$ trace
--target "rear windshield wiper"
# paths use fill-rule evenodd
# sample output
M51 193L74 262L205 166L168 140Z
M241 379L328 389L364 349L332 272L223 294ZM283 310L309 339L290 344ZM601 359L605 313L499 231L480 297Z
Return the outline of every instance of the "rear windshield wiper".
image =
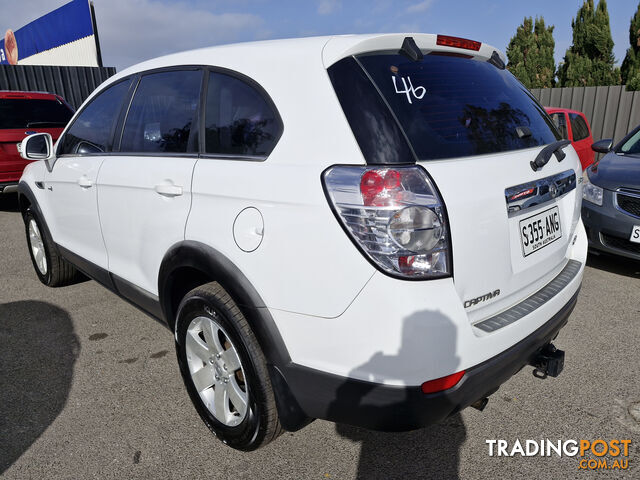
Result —
M559 140L545 147L540 151L535 160L530 162L531 167L533 171L537 171L542 168L548 163L550 159L552 154L555 154L558 161L562 161L566 155L562 149L571 143L569 140Z
M26 128L40 126L40 127L47 126L64 126L68 123L67 122L55 121L39 121L35 122L31 122L27 123Z

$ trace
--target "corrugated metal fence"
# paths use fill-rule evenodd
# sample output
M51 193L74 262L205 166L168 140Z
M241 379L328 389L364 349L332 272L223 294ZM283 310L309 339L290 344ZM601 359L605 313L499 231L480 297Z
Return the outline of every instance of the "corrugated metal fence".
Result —
M624 86L601 86L597 87L576 87L541 89L530 90L543 106L568 108L584 112L591 126L594 141L606 138L613 138L615 144L640 123L640 91L632 92L627 92Z
M71 105L77 109L93 90L105 80L116 73L116 69L112 67L74 67L54 66L0 65L0 90L44 91L59 94Z

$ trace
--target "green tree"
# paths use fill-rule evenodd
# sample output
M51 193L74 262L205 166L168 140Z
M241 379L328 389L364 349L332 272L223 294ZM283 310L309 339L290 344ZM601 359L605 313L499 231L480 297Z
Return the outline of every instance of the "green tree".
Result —
M620 83L620 70L614 67L615 58L613 54L613 46L606 0L600 0L595 8L593 0L585 0L584 4L578 10L576 18L572 19L573 37L573 45L566 51L564 62L560 64L558 75L560 85L564 87L583 86L615 85Z
M555 44L553 36L554 26L545 27L544 18L536 18L534 23L531 17L524 18L523 22L517 29L516 33L511 39L507 48L508 68L527 88L545 88L552 87L555 83L555 71L554 52Z
M622 64L621 73L622 83L627 85L627 90L640 90L640 2L635 14L631 20L629 32L630 48L627 50L625 58Z

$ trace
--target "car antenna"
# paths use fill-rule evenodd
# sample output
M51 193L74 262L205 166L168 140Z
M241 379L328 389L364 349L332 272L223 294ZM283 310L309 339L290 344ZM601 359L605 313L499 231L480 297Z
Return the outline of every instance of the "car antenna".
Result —
M423 54L417 45L413 37L405 37L399 52L410 59L415 62L423 60L424 56Z

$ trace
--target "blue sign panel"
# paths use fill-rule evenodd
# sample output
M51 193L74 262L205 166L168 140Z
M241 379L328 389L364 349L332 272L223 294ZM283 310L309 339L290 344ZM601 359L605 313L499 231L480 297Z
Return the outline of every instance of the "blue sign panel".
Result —
M88 0L74 0L37 19L14 32L7 30L4 39L0 39L0 64L16 64L19 59L23 59L44 51L93 35L93 28L90 8Z

